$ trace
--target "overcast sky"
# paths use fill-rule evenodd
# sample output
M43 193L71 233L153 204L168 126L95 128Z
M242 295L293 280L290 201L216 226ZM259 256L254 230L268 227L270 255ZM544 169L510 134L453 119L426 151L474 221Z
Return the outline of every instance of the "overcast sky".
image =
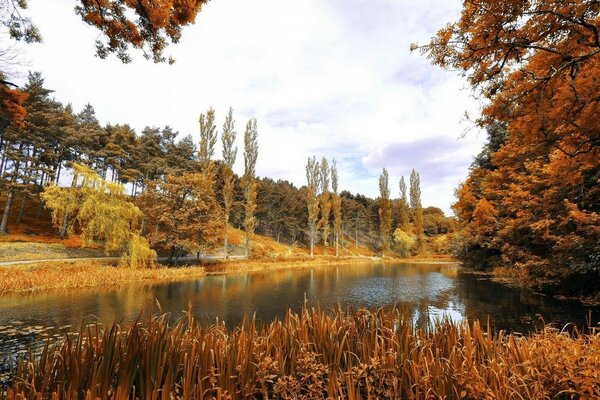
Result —
M477 112L477 105L464 79L453 72L442 71L417 53L409 53L411 42L425 43L440 27L458 18L461 0L212 0L198 16L196 24L184 29L182 41L166 50L177 60L176 65L154 64L137 56L132 64L123 64L115 58L100 61L94 54L97 31L85 25L74 12L72 0L30 0L29 14L43 35L45 43L23 46L23 58L29 62L24 70L41 71L57 99L73 105L78 112L87 102L93 104L101 123L128 123L139 132L146 126L170 126L182 134L198 135L198 115L211 106L216 110L219 129L230 105L234 109L239 142L247 119L254 116L258 119L259 143L258 175L288 180L299 186L305 184L305 164L308 156L336 158L340 168L340 188L378 197L378 177L384 166L390 171L392 196L398 197L398 179L415 168L420 172L424 206L435 205L449 213L455 187L465 178L470 161L480 150L483 137L464 117L465 111ZM241 172L244 163L240 151L235 172Z

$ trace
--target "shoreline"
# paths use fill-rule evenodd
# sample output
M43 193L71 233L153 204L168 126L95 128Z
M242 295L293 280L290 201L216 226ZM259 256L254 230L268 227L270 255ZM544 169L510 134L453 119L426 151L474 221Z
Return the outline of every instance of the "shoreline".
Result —
M37 264L16 265L0 269L0 295L29 294L60 290L71 290L95 288L101 289L136 283L154 283L183 281L211 275L223 275L241 273L250 273L290 269L300 269L349 264L390 263L416 263L453 264L458 262L448 259L435 259L423 257L407 258L389 258L384 259L373 257L351 256L338 257L332 256L317 256L310 258L255 260L235 260L225 261L221 260L196 266L186 265L175 267L162 267L151 269L126 269L95 261L83 260L72 260L61 262L41 262Z

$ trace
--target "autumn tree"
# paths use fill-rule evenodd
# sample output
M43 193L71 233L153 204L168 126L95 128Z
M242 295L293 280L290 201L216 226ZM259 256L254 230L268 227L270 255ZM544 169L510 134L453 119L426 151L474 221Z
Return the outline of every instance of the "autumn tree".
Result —
M217 134L216 130L214 109L210 108L209 109L206 114L200 114L199 121L200 132L199 153L198 157L201 168L203 171L208 169L214 155L214 148L217 141Z
M146 59L151 59L155 62L163 62L168 60L163 53L169 43L176 43L180 41L182 28L193 23L200 9L209 0L164 0L160 2L143 1L107 0L100 1L78 0L75 7L75 12L81 17L84 22L100 31L100 38L96 42L96 53L98 57L105 58L114 53L123 63L131 62L130 49L141 50ZM5 0L3 6L0 10L0 23L7 27L10 35L13 39L22 40L29 43L36 42L41 42L42 38L37 28L24 13L28 5L28 0ZM168 62L174 62L169 56Z
M245 211L244 221L245 239L245 252L247 258L250 254L250 240L254 234L256 219L254 214L256 207L257 188L255 171L258 153L257 128L257 122L254 117L247 122L244 138L244 174L242 178L242 183L245 201L244 207Z
M328 252L330 230L330 222L331 204L329 188L330 178L330 171L327 159L323 156L321 163L319 164L320 170L318 174L319 178L319 191L320 193L319 198L320 218L316 229L321 231L322 238L325 254Z
M483 127L502 126L488 143L486 152L470 172L470 176L458 191L458 201L454 207L462 227L461 235L471 241L468 245L483 263L491 251L502 253L496 258L504 266L524 271L530 284L537 289L574 294L596 293L600 284L597 268L600 257L600 232L597 228L600 209L600 191L597 184L600 174L600 151L599 86L597 77L600 73L600 2L588 0L566 2L558 0L526 2L482 0L464 3L460 20L442 29L423 50L437 65L461 70L486 101L478 122ZM495 229L489 233L486 224L493 220Z
M232 169L237 155L237 146L235 146L236 132L234 128L235 122L233 118L233 111L231 107L224 123L221 139L222 139L222 151L223 161L225 165L224 172L223 198L224 200L224 224L225 228L224 239L224 258L227 259L228 253L228 239L229 219L234 200L234 190L235 180Z
M205 173L190 173L179 175L169 175L163 180L156 181L154 186L149 184L137 200L146 218L148 242L154 247L168 254L170 260L181 255L196 253L212 249L219 243L223 234L223 214L216 200L214 188L214 182L211 176Z
M385 257L385 253L390 250L390 241L392 217L389 183L389 175L387 169L384 167L379 179L380 203L378 211L380 236L382 246L382 257Z
M410 207L407 194L407 188L404 177L403 175L399 180L400 198L398 204L398 220L399 228L405 232L409 232L410 220Z
M338 187L339 179L338 172L337 163L335 159L332 160L331 171L332 195L332 207L334 220L333 223L334 238L335 242L336 257L339 256L339 243L342 236L342 201L340 196L338 192Z
M416 237L417 250L420 252L423 250L424 240L423 217L423 210L421 200L420 177L418 172L413 169L410 176L410 203L413 225Z
M307 187L307 200L308 222L308 233L310 244L310 257L314 256L314 247L317 236L317 225L319 210L319 195L318 197L320 186L320 167L314 156L308 158L306 167Z

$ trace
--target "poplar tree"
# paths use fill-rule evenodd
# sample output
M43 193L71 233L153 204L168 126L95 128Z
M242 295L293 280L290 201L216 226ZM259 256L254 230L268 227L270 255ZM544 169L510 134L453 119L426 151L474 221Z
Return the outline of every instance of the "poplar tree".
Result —
M233 111L230 106L229 112L225 120L223 127L223 132L221 137L222 141L222 155L225 166L224 171L224 184L223 188L224 206L224 224L225 228L224 239L224 258L227 259L228 255L228 231L230 214L234 199L234 186L235 182L232 169L237 155L237 146L235 146L236 132L234 129L235 122L233 118Z
M423 225L423 211L421 201L420 176L418 172L413 169L410 178L410 204L413 224L417 238L417 247L419 252L421 252L424 244Z
M254 214L256 207L257 187L255 175L255 170L258 153L257 130L257 122L255 118L251 118L247 123L244 138L244 159L245 171L242 180L245 202L245 214L244 218L245 238L245 248L246 258L250 253L250 240L254 233L256 220Z
M341 207L342 205L341 198L338 192L338 173L337 164L335 159L333 159L331 169L332 197L332 205L334 220L334 237L335 243L336 257L339 256L339 242L342 235L342 212Z
M407 188L404 177L402 176L399 183L400 193L401 196L399 202L399 227L403 232L408 232L410 222L409 209L409 204L407 194Z
M310 242L310 257L314 256L314 246L317 233L317 222L319 210L319 199L318 195L319 185L319 173L320 169L319 165L314 156L308 158L306 167L307 187L307 198L308 224L308 234Z
M199 118L200 136L198 155L201 168L203 172L207 170L211 164L211 161L214 154L214 149L217 139L216 126L214 122L215 119L214 110L211 106L206 114L201 113Z
M320 218L318 227L321 231L324 249L326 256L328 252L330 230L330 224L329 222L331 210L331 205L329 189L330 177L330 171L327 159L323 156L320 166L319 176L320 194Z
M391 221L392 217L390 196L389 183L389 175L387 169L384 167L379 179L380 201L380 205L378 211L380 226L380 236L382 244L382 257L385 257L385 252L390 250Z

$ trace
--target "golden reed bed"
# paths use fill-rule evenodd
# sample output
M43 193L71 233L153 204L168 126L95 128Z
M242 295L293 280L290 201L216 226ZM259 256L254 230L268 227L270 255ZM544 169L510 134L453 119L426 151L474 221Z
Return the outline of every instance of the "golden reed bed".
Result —
M524 337L493 333L478 323L453 323L444 319L425 329L416 329L402 311L366 310L326 312L306 309L298 314L291 311L282 319L260 327L252 318L247 318L234 331L220 325L203 326L190 316L170 324L167 317L154 318L126 326L115 325L102 329L96 326L82 328L79 335L70 335L54 346L46 346L42 354L19 363L13 374L12 385L0 397L8 399L41 399L45 398L84 399L272 399L454 399L600 399L600 336L598 332L568 334L550 330Z

